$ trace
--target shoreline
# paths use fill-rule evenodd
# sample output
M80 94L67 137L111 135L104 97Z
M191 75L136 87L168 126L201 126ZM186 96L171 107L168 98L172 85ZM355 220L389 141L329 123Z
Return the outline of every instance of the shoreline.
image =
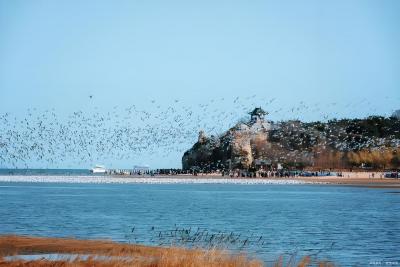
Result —
M258 184L307 184L313 182L307 182L293 178L294 179L253 178L226 178L211 176L160 176L154 177L132 176L127 177L115 176L56 176L34 175L13 175L7 176L0 176L0 182L14 182L16 183L21 182L44 183L71 183L94 184L241 184L245 185Z
M391 188L396 189L400 188L400 179L386 178L376 178L360 177L354 178L327 176L314 177L268 178L228 178L212 176L190 176L186 175L182 176L177 175L173 176L158 176L154 177L140 176L129 176L125 177L117 176L75 176L41 175L0 175L0 182L21 183L56 183L99 184L227 184L250 185L330 185L353 186L376 188Z

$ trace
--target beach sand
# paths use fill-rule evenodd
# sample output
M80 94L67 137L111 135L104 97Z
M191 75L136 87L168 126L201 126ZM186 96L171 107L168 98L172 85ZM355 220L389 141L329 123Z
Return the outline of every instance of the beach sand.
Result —
M0 176L0 182L19 182L23 183L27 182L42 183L84 183L107 184L241 184L245 185L260 184L295 185L305 184L312 185L335 185L358 186L374 188L400 188L400 179L387 178L383 178L377 173L372 177L371 173L343 173L342 177L331 176L305 177L259 178L225 177L213 175L201 175L197 176L185 175L157 176L80 176L60 176L32 175L28 176L24 175L6 175Z

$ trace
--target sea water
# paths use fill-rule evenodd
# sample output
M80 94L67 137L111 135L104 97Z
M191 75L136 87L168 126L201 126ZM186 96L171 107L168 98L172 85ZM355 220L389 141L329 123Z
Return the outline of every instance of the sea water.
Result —
M400 264L400 195L397 189L378 189L325 185L256 185L210 184L88 184L54 183L13 183L1 182L0 187L0 234L17 234L54 237L71 237L96 239L104 238L122 242L139 243L151 245L168 245L173 244L193 246L193 243L183 243L173 239L173 232L180 229L217 235L223 233L239 236L236 244L225 244L235 250L244 251L267 262L275 260L281 255L288 257L295 254L299 256L309 255L321 259L329 260L341 266L374 266L395 263ZM224 246L223 242L217 245Z

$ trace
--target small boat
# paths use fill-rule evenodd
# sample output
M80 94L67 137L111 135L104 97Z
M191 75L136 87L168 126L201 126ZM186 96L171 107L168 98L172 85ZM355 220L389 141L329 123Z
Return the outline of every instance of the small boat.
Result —
M91 168L91 172L94 173L106 173L106 171L107 171L105 167L101 165L96 165L92 170Z

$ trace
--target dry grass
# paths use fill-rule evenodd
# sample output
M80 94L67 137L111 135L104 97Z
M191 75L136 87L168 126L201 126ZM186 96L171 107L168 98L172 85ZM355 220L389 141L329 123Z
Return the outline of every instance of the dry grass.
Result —
M51 267L62 266L68 267L77 266L102 266L106 267L127 266L139 266L154 267L163 266L168 267L189 266L198 267L203 266L239 267L243 266L258 267L263 265L259 260L252 260L244 255L233 255L223 251L215 250L186 249L182 248L166 248L114 243L110 241L94 241L58 238L48 238L17 236L0 236L0 256L4 256L28 254L61 253L68 253L84 255L93 255L94 257L86 259L81 258L72 261L64 260L55 261L43 260L37 260L29 261L21 260L5 261L4 259L0 260L0 266L38 266L42 267L53 266ZM107 260L97 260L95 255L115 256Z
M123 267L127 266L140 267L179 267L183 266L198 267L258 267L263 266L262 262L254 259L250 259L245 255L230 254L224 251L216 250L187 249L174 247L168 248L144 246L139 245L123 244L107 241L82 240L61 238L52 238L17 236L0 236L0 267L18 267L22 266L49 267L87 267L91 266L110 267ZM43 254L52 254L54 253L82 255L92 255L88 258L83 257L72 260L48 260L44 259L38 260L16 260L8 261L3 258L5 256ZM296 264L291 260L286 264L283 263L283 258L281 257L272 265L275 267L292 266L305 267L311 265L311 257L305 257ZM311 266L330 267L335 265L328 262L314 262ZM96 256L110 256L106 260L96 258Z

